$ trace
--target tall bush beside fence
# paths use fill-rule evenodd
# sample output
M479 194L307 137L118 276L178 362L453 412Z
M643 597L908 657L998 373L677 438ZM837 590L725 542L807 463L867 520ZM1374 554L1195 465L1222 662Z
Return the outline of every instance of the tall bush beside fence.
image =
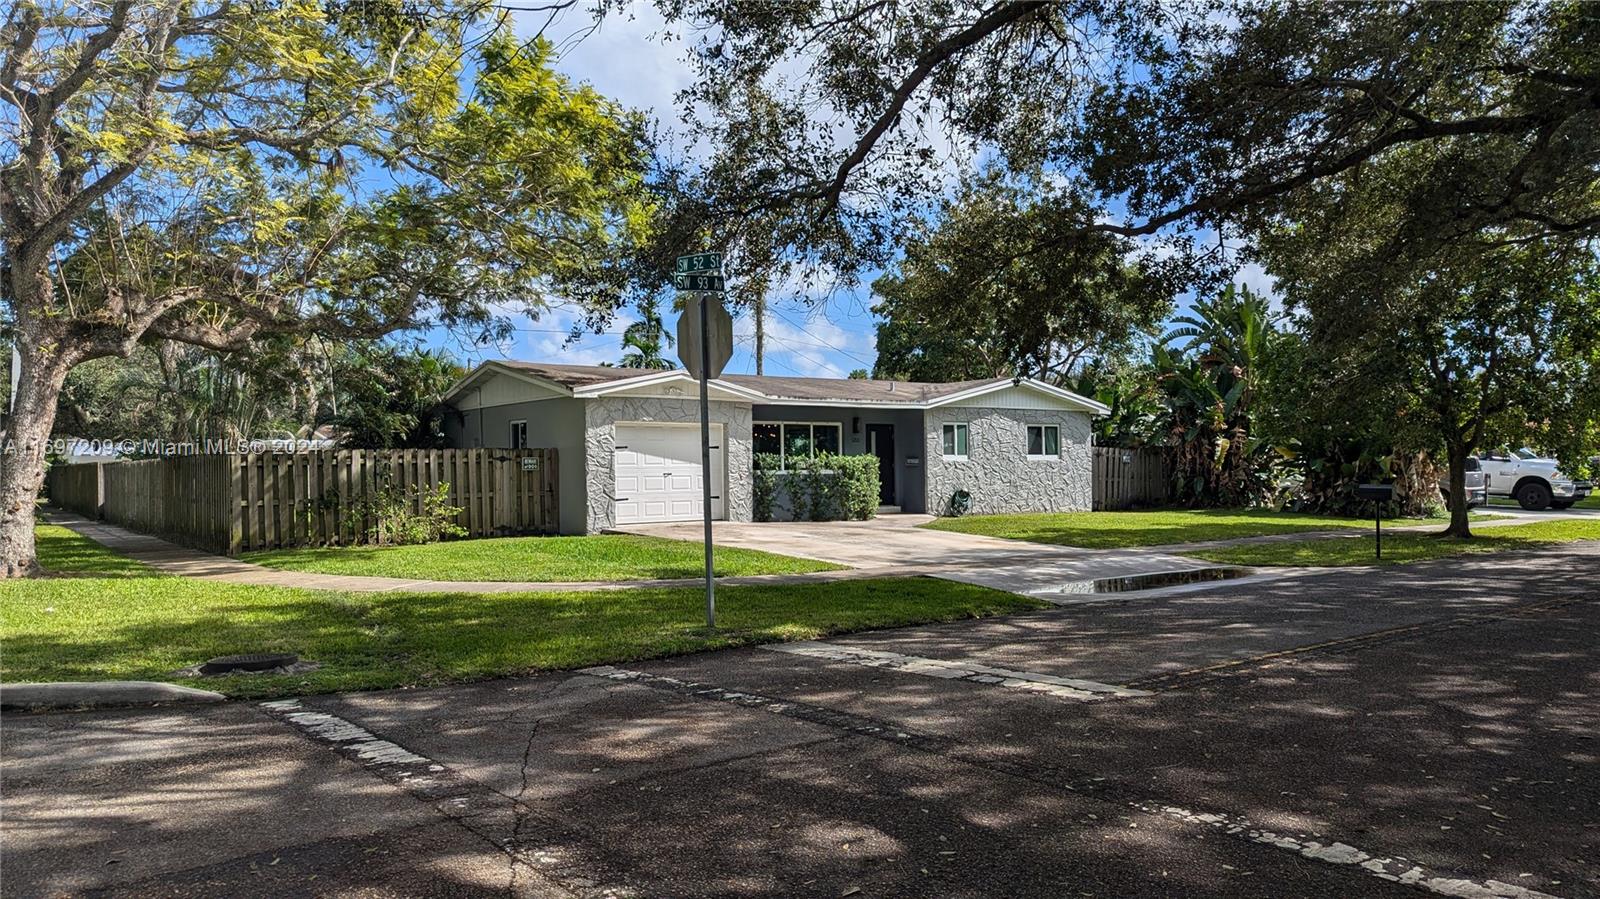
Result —
M452 536L478 537L556 533L559 515L557 455L554 449L452 449L444 450L329 450L312 452L190 456L104 464L100 506L105 520L201 549L233 555L246 551L293 547L364 544L398 540L418 530ZM75 495L87 475L65 469L92 468L85 465L54 467L48 476L50 497ZM73 510L92 517L80 497Z
M824 453L812 458L790 458L785 469L781 457L771 454L756 454L753 467L753 501L755 517L758 521L788 520L807 521L864 520L874 517L879 503L880 486L878 460L874 455L835 455Z

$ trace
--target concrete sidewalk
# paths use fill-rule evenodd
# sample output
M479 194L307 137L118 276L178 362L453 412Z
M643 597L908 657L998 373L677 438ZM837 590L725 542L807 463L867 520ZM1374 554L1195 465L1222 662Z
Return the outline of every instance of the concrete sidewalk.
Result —
M437 580L325 574L273 569L179 545L104 522L96 522L54 510L43 517L44 522L66 527L104 546L162 572L202 580L251 585L350 592L481 593L565 591L591 591L659 587L695 586L704 582L700 579L659 579L609 582L542 582ZM865 577L883 577L883 572L845 570L805 574L759 575L718 578L719 585L810 583Z
M751 539L761 526L722 522L716 528L717 543L853 566L844 570L806 574L760 575L718 578L717 584L729 586L816 583L868 578L919 576L938 577L1038 597L1047 601L1083 601L1082 594L1061 595L1063 584L1203 567L1209 564L1147 549L1089 550L927 530L880 520L876 522L838 522L807 526L815 531L770 531L770 538ZM703 583L699 578L605 582L520 582L431 580L324 574L273 569L184 547L114 525L54 511L45 518L165 573L228 583L351 592L490 593L545 591L581 591L693 586ZM698 541L701 526L674 525L634 529L627 532Z

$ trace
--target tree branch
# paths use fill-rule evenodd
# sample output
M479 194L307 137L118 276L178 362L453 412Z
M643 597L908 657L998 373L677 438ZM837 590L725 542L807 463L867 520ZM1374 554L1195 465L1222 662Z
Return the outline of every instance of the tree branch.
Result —
M1029 2L1002 2L989 8L975 21L964 29L936 43L921 54L912 70L904 77L892 95L888 104L870 128L861 135L851 153L840 163L834 176L827 184L810 192L810 198L824 200L824 206L816 213L819 219L836 209L851 172L864 162L881 137L893 126L907 102L935 69L956 54L977 44L996 32L1050 7L1051 3L1029 0Z

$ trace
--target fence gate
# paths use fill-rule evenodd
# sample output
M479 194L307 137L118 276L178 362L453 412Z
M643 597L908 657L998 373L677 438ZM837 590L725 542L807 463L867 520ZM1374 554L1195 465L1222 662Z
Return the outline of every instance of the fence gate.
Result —
M1141 448L1135 449L1095 446L1093 450L1093 508L1097 510L1126 509L1141 505L1157 505L1165 502L1170 496L1170 481L1166 470L1165 455L1160 449Z

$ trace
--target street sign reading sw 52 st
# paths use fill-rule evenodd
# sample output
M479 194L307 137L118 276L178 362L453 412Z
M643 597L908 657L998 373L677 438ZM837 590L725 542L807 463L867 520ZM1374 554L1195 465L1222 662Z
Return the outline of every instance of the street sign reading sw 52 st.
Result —
M684 255L677 257L675 270L678 274L701 273L714 273L720 271L722 263L722 254L718 251Z
M680 291L725 291L725 278L719 274L680 274L674 276L674 287Z

